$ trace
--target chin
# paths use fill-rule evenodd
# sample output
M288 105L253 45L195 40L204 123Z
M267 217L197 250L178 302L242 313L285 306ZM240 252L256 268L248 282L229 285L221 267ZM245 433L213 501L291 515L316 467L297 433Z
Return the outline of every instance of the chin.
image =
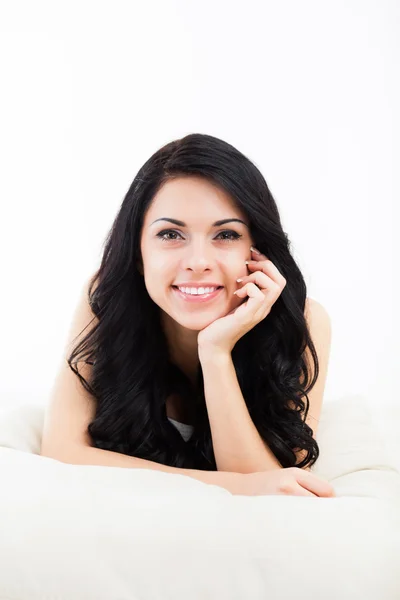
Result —
M184 320L180 318L180 319L175 321L180 325L185 328L192 331L201 331L217 319L213 318L194 318L192 317Z
M216 320L224 315L215 314L211 314L211 310L202 314L189 314L185 315L179 314L172 318L181 326L189 330L194 331L200 331L202 330Z

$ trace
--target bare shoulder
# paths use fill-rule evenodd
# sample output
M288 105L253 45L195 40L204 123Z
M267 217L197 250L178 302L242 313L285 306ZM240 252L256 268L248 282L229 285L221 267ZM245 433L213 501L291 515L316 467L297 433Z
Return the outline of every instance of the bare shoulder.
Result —
M330 324L330 316L326 308L321 303L314 299L307 297L305 304L305 308L304 315L309 325L312 319L313 322L319 321L317 322L323 323Z
M313 437L315 440L321 413L328 370L330 357L332 333L331 320L328 312L324 306L319 302L307 297L305 305L305 316L312 341L314 345L318 360L318 375L314 386L308 391L309 409L306 422L313 431ZM314 376L314 363L309 347L307 346L305 353L312 376ZM299 462L304 458L304 451L298 452ZM302 373L300 379L300 384L304 386L304 373Z
M88 290L94 276L90 276L83 284L70 323L68 335L63 352L61 363L55 377L44 420L41 444L41 455L67 462L71 461L76 450L92 445L92 441L87 428L94 418L96 411L96 403L95 399L82 384L77 375L71 368L69 361L72 353L88 333L87 328L92 326L93 321L98 321L89 304ZM82 360L80 356L75 355L74 366L85 379L89 382L92 372L92 365Z

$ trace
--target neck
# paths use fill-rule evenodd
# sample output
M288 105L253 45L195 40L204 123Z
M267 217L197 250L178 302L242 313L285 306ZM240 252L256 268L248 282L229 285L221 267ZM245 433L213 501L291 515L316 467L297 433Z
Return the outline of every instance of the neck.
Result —
M171 320L168 315L163 314L163 326L166 337L169 351L169 355L171 362L178 366L191 382L194 387L197 380L197 373L200 362L198 352L198 331L189 330L180 326L176 322Z

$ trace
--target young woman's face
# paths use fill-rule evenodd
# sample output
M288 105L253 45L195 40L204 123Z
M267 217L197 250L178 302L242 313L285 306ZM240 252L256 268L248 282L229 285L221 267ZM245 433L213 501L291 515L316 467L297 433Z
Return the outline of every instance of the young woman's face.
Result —
M249 273L245 261L251 258L250 246L254 243L250 235L248 218L238 209L227 194L207 181L198 177L185 177L166 182L156 195L145 216L141 237L142 270L147 290L151 298L166 314L185 328L199 331L218 318L224 316L244 301L233 294L240 286L235 280ZM211 285L223 287L205 301L193 301L193 296L180 293L175 286L194 287ZM239 219L244 222L235 221L214 225L218 220ZM163 219L180 220L180 225Z

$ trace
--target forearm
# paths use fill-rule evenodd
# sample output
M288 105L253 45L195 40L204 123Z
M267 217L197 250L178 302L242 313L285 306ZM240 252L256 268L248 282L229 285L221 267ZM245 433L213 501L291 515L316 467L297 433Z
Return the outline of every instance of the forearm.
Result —
M251 418L241 391L231 355L223 354L219 355L203 353L201 360L204 384L204 390L212 437L214 453L218 470L245 474L283 468L271 450L259 434Z
M217 471L210 471L191 469L173 467L152 461L112 451L86 446L78 446L62 453L58 452L42 454L42 456L46 456L60 461L66 463L78 465L92 465L116 467L146 469L157 470L169 473L188 476L196 479L201 482L221 487L233 494L242 494L243 482L243 476L241 473Z

